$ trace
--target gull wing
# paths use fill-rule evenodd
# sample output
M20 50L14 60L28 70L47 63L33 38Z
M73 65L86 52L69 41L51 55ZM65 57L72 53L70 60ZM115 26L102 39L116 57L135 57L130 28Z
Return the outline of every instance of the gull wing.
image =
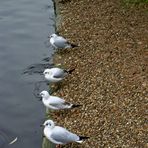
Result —
M55 72L54 73L53 77L56 78L62 78L66 75L65 74L64 70L60 69Z
M58 142L60 142L64 144L71 142L78 141L79 140L79 136L77 136L77 135L70 132L64 128L57 126L56 126L53 131L51 135L51 138Z
M50 103L49 101L50 105L57 107L55 106L59 106L59 107L64 104L65 104L65 100L61 98L55 96L51 96L50 99Z
M65 38L61 37L56 37L54 40L54 45L59 48L65 48L68 44L67 40Z

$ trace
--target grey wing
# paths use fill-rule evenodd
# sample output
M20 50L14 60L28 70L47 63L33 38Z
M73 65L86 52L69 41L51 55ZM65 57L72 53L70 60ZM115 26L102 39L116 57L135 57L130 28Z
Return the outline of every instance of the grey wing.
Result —
M56 47L61 48L65 48L66 47L68 43L67 40L62 37L59 37L55 39L54 44Z
M54 96L53 95L50 99L50 105L51 105L56 107L57 105L57 107L62 105L65 104L65 100L61 98Z
M79 136L77 136L77 135L72 133L61 127L57 127L53 132L51 135L51 139L52 138L56 141L60 142L64 144L71 142L78 141L79 140Z
M57 108L58 109L64 109L71 105L69 102L65 102L65 100L60 98L58 99L60 100L57 100L53 99L55 100L50 100L50 101L49 105L53 105L52 106Z
M64 70L61 69L59 70L58 71L54 73L53 77L56 78L62 78L66 75L65 74Z

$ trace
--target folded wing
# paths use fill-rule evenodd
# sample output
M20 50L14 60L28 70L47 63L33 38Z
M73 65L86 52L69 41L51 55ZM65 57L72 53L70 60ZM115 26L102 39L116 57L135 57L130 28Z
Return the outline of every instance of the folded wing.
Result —
M67 40L62 37L57 37L54 41L54 45L59 48L65 48L68 44Z
M77 136L77 135L72 133L61 127L57 127L59 126L55 127L55 128L52 134L51 135L51 139L52 137L55 141L60 142L64 144L71 142L78 141L79 140L79 136Z

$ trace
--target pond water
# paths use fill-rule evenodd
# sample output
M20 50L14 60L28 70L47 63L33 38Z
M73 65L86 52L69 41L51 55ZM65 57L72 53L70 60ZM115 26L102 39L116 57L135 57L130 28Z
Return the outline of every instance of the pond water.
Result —
M38 81L43 80L42 75L32 74L33 75L22 74L25 68L32 64L38 63L41 65L45 63L41 60L47 57L52 57L53 51L48 42L48 35L54 32L55 27L54 26L54 13L53 4L52 0L0 0L0 148L5 148L9 147L14 148L41 148L42 142L42 130L39 125L45 120L45 108L41 103L33 94L34 84ZM17 142L11 145L7 145L14 137L18 137Z

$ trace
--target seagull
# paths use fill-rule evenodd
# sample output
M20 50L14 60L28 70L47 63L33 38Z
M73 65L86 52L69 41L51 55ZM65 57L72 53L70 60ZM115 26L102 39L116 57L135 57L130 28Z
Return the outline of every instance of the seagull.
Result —
M63 49L70 48L78 47L79 46L68 42L65 38L56 34L52 34L50 37L50 42L53 47L57 49L59 48Z
M72 142L82 143L85 140L89 138L90 137L80 136L79 136L71 132L64 128L59 126L55 126L55 123L51 120L47 120L47 122L46 120L42 126L44 126L44 134L46 138L50 141L55 144L60 144L58 145L66 144Z
M63 99L59 97L55 96L50 96L48 92L44 90L44 92L43 90L40 94L42 98L41 99L44 105L49 109L56 110L65 109L69 109L81 106L83 105L78 105L72 104L68 102L67 102Z
M66 75L70 74L76 69L65 70L67 69L55 68L51 68L49 69L45 69L43 73L46 80L48 80L50 82L54 83L62 81Z

